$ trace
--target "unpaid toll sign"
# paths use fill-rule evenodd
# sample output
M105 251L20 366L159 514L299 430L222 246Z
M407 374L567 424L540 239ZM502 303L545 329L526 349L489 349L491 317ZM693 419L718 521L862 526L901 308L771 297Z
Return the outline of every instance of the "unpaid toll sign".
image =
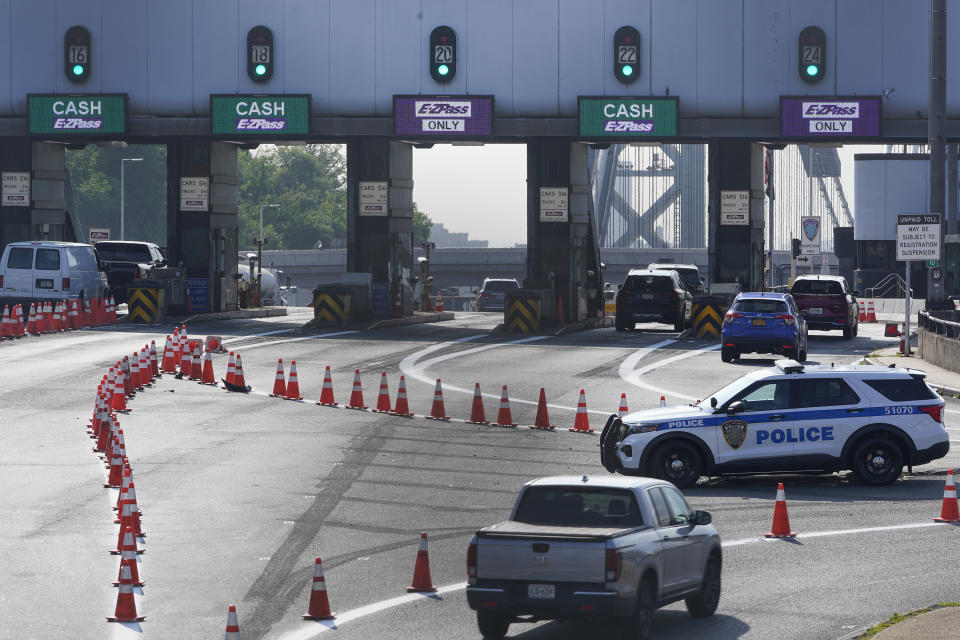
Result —
M29 129L30 134L37 134L67 137L84 137L126 133L127 94L68 95L46 94L30 94L27 96Z
M660 98L646 97L626 98L590 97L578 96L579 135L586 138L609 137L623 138L644 137L677 137L677 98L664 97Z
M211 119L213 135L235 135L260 138L271 137L305 136L309 134L310 108L310 96L293 94L264 96L242 95L211 95Z

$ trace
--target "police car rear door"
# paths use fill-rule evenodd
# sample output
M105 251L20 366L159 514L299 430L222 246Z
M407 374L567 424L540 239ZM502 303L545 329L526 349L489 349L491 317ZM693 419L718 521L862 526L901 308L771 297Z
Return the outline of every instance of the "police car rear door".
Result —
M795 427L795 453L798 463L808 460L815 466L825 458L839 457L844 443L856 430L870 423L869 404L842 377L806 377L794 381L793 400Z
M794 454L794 422L790 406L791 378L769 378L758 381L732 398L722 409L726 409L736 402L741 402L744 410L729 413L725 410L717 414L717 447L719 464L728 464L747 470L755 466L776 466L780 462L790 463Z

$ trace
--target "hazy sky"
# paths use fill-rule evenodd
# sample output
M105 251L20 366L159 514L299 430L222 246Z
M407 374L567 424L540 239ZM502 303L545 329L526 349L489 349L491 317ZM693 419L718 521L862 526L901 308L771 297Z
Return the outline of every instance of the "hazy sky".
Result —
M414 149L413 162L414 185L413 198L420 210L428 214L434 222L442 223L449 231L470 233L470 239L490 241L490 247L509 247L526 242L526 146L518 144L490 144L483 146L453 146L449 144L438 144L430 149Z

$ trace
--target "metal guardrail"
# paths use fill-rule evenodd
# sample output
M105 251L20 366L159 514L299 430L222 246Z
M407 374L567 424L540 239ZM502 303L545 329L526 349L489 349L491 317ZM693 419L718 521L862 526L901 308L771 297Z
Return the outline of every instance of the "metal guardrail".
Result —
M918 311L918 328L933 333L955 339L960 339L960 323L937 318L924 311Z
M871 298L905 297L906 293L906 282L899 274L895 273L889 274L872 287L865 289L863 298ZM913 296L913 290L911 287L911 296Z

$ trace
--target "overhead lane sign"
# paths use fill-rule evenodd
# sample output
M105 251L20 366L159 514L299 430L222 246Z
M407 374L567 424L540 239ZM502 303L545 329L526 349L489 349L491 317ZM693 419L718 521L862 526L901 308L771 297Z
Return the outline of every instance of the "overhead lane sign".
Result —
M857 139L876 138L880 137L881 111L881 97L839 97L781 96L780 101L781 135L788 138L844 138Z
M579 136L585 138L629 138L644 137L671 138L677 136L677 107L678 99L674 97L629 97L617 98L589 96L578 96Z
M66 137L87 137L126 133L127 94L66 95L58 94L27 94L29 133L35 135Z
M261 138L270 137L300 137L309 135L310 125L310 95L285 94L283 95L210 95L212 134L216 136L236 136Z
M494 97L490 95L450 96L396 95L393 97L394 119L394 133L399 136L418 137L467 138L493 136Z

